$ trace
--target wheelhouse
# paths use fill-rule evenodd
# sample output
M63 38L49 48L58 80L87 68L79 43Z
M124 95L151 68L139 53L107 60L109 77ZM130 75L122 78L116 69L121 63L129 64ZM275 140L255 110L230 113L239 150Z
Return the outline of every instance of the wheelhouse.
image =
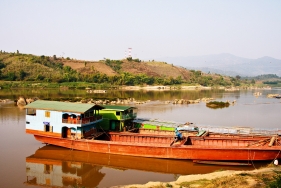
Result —
M124 131L129 129L132 125L133 119L135 119L137 117L137 113L136 112L137 108L128 106L107 105L103 105L104 108L101 111L100 109L100 113L103 117L103 122L101 122L102 126L105 130L116 131Z

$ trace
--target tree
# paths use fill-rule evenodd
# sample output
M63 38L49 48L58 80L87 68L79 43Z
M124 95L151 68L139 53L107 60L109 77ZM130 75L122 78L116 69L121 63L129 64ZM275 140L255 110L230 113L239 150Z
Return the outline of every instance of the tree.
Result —
M63 69L66 73L70 73L72 69L70 66L64 66Z
M46 78L43 76L44 75L38 74L35 79L35 80L39 81L40 80L44 80Z
M183 81L181 76L178 76L175 80L175 84L181 84Z
M121 80L120 78L121 84L121 85L125 85L128 80L129 74L128 72L125 72L121 74Z
M20 70L19 75L20 80L24 80L25 76L26 78L27 73L22 70Z
M0 69L5 68L5 65L2 61L1 59L0 61Z
M15 72L8 72L7 76L7 80L11 81L15 81L16 79L16 77Z
M112 84L110 85L114 85L118 84L119 76L115 75L110 77L109 78L109 82Z
M237 75L236 78L238 80L242 79L241 78L241 76Z

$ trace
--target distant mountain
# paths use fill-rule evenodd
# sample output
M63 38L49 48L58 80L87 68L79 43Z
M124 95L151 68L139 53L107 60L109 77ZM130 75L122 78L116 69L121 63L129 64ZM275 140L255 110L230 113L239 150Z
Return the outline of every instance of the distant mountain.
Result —
M244 76L243 75L237 72L233 71L219 69L204 67L198 68L190 67L187 69L199 70L205 73L214 73L222 75L234 77L238 75Z
M204 72L216 73L230 76L234 76L238 75L243 76L256 76L266 74L275 74L281 77L281 60L270 57L264 57L256 59L250 59L239 57L229 54L223 53L225 54L211 55L200 56L180 57L172 57L158 58L157 61L164 61L168 63L184 67L189 69L200 70Z

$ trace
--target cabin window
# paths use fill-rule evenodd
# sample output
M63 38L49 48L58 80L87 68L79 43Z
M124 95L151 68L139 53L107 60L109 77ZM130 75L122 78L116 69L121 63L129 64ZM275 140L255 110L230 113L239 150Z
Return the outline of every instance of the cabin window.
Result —
M86 112L85 114L85 118L89 117L89 112Z
M68 119L68 117L69 115L65 113L63 114L62 115L63 120L64 119Z
M45 111L45 117L50 117L50 111Z
M68 119L69 115L67 113L63 113L65 114L62 114L62 123L68 123Z
M117 116L120 116L120 112L118 110L116 113Z
M90 111L89 114L90 117L92 117L94 113L92 112L94 111Z
M36 114L36 109L27 109L26 112L27 115L31 115L35 116Z
M53 170L53 165L45 164L44 165L44 173L46 174L50 174Z

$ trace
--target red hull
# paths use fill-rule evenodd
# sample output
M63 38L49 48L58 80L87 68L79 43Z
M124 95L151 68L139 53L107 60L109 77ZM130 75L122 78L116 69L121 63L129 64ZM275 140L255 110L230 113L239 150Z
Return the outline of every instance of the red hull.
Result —
M102 153L136 156L159 158L180 159L203 160L214 160L244 161L253 160L251 161L264 160L272 160L281 158L280 149L281 151L281 146L247 146L245 141L236 141L230 146L219 140L224 140L222 139L209 139L208 145L201 144L193 145L189 145L175 144L171 146L165 140L160 143L155 143L143 142L139 143L128 141L116 141L94 140L89 140L85 139L77 140L41 135L34 135L37 140L41 142L72 149L86 151ZM135 136L130 136L136 140Z

